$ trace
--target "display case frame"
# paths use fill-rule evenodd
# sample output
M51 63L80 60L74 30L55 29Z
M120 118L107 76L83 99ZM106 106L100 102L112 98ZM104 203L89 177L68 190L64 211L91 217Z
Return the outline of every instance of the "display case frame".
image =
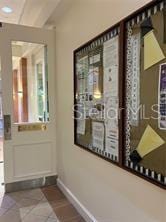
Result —
M118 78L118 92L119 98L118 105L120 112L118 124L118 131L119 133L118 138L119 142L118 147L118 153L119 157L117 162L114 159L108 158L108 156L101 152L96 152L96 150L92 148L89 148L83 145L78 142L77 131L77 121L76 119L77 115L77 111L74 107L74 144L79 147L119 167L122 169L127 171L161 188L166 189L166 177L156 175L156 173L150 170L147 171L146 167L142 168L138 166L136 168L132 166L126 164L126 146L127 148L126 141L127 139L126 134L127 102L126 103L127 92L126 88L127 74L126 67L127 69L127 30L126 28L128 23L136 21L140 15L149 13L148 11L155 7L162 7L161 4L165 9L166 5L166 1L160 0L156 1L152 1L136 11L108 29L86 43L82 45L73 52L74 82L74 106L77 105L77 101L76 97L77 91L77 55L82 51L86 50L86 48L90 47L101 38L114 30L118 28L119 30L119 51L118 55L119 59Z

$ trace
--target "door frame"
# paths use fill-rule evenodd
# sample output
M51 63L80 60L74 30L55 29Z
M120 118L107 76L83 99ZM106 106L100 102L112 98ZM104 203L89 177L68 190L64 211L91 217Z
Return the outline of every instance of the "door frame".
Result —
M11 130L12 140L4 140L4 178L5 184L10 184L15 182L36 179L40 177L44 178L50 176L57 175L56 164L56 141L55 106L55 89L54 85L55 79L55 30L49 30L38 28L29 27L18 25L4 23L0 23L0 54L2 74L2 87L3 115L11 115ZM48 123L46 123L47 130L44 134L37 132L32 132L28 134L28 132L20 133L18 131L18 124L14 124L13 117L13 81L11 73L12 73L12 53L11 42L14 41L18 41L35 43L47 45L48 53L47 51L48 67L48 79L49 85L48 89L49 107L49 117L50 119ZM47 142L51 143L50 153L51 157L50 162L51 160L50 169L48 170L44 170L40 172L36 172L28 173L28 169L25 175L21 172L17 175L18 166L15 168L14 151L15 148L20 146L26 146L31 144L35 144L40 143L44 144ZM28 141L28 138L31 138L31 142ZM40 139L35 138L38 136ZM21 165L21 161L19 158L20 163ZM32 136L35 134L36 136Z

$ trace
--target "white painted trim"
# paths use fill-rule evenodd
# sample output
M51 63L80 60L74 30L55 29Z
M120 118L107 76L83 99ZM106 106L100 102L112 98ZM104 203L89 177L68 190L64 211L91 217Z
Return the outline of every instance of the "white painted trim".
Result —
M58 177L57 182L57 184L60 189L73 205L84 219L85 219L86 222L98 222L93 215L89 212L87 208L86 209L84 205L83 207L83 205L74 195L64 184Z

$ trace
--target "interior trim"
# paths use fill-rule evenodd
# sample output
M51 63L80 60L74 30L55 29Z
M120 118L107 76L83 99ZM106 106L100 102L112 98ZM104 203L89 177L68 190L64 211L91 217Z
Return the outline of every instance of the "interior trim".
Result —
M64 184L58 177L57 181L57 185L67 198L73 205L77 210L81 216L85 219L86 222L99 222L89 211L75 196Z
M43 177L35 179L22 181L10 183L5 184L5 192L7 193L19 191L31 189L39 188L52 185L56 185L57 181L57 175L53 175L55 176L51 176Z

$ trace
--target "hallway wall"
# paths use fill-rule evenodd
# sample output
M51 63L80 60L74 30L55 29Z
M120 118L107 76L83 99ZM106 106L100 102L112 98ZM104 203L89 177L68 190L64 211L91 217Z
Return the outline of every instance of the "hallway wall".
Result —
M62 181L78 199L94 216L100 222L164 222L166 218L165 214L166 208L166 196L165 191L117 167L74 145L74 128L72 116L73 94L73 50L77 48L84 43L111 26L118 21L149 1L147 0L74 0L70 9L56 23L56 74L57 132L58 164L58 173L59 177Z

